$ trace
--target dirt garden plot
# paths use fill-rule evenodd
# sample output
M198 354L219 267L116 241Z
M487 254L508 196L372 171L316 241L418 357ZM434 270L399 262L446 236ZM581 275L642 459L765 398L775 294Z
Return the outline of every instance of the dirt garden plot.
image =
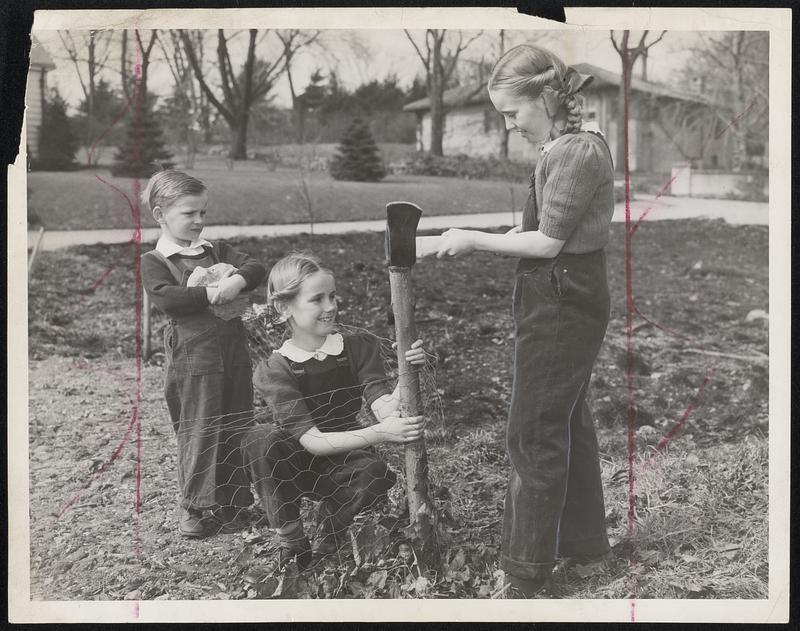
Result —
M424 373L431 420L428 436L433 493L442 516L443 572L420 582L398 547L405 518L402 478L383 507L358 523L356 555L304 574L293 572L253 587L244 577L270 556L272 543L269 528L255 520L246 531L195 541L181 540L176 530L175 440L162 398L162 372L158 354L141 366L141 382L137 375L133 262L137 254L133 246L96 246L41 253L29 289L29 401L31 587L33 599L158 599L313 597L361 598L378 597L502 598L497 559L507 465L504 444L505 413L510 391L512 329L509 310L514 261L485 255L448 262L424 261L416 267L418 329L439 360ZM768 310L767 229L695 220L645 224L634 240L634 294L637 307L651 322L637 317L634 338L636 521L628 522L623 226L615 224L608 259L612 298L611 322L592 382L593 408L598 425L609 529L617 562L605 568L579 566L558 576L564 598L765 598L767 593L767 452L768 418L767 321L756 312ZM382 259L382 234L239 240L236 244L269 265L292 249L312 249L334 270L343 300L341 320L390 339L388 279ZM662 453L654 448L675 425L691 402L696 407ZM137 435L140 448L140 512L135 511ZM384 452L395 470L400 470L401 451L389 447ZM155 351L163 317L153 320ZM137 409L140 434L130 420Z

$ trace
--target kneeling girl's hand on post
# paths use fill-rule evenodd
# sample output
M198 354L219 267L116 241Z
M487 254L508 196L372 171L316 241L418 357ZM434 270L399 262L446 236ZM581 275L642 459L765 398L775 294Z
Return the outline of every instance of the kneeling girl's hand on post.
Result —
M415 365L424 365L426 362L426 357L427 353L423 347L423 343L420 338L410 345L410 349L406 351L405 356L406 361ZM396 350L397 346L396 342L392 342L392 348Z
M420 439L423 435L425 420L424 416L404 417L393 416L385 419L374 427L383 437L385 441L390 442L407 443Z

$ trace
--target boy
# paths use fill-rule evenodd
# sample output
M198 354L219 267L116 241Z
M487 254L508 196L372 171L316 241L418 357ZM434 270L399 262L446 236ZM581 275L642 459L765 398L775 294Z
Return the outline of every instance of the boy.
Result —
M174 170L164 170L153 175L142 195L142 202L149 207L162 232L155 249L142 256L142 282L153 303L170 318L164 332L165 354L165 396L178 443L178 479L181 492L179 531L182 536L196 538L211 534L210 524L203 517L203 511L210 510L219 529L230 531L239 527L240 512L254 501L242 460L240 442L243 431L252 424L252 387L251 366L244 327L240 318L222 319L213 313L213 306L230 303L243 291L252 290L262 282L266 274L265 267L244 253L236 251L223 241L211 242L201 238L208 200L205 184L188 175ZM187 281L195 267L207 268L218 263L227 263L236 268L215 287L187 287Z

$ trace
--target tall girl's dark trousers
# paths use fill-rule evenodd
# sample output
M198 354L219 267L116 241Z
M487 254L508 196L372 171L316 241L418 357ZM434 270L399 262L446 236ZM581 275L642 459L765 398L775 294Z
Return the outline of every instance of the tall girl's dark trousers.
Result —
M596 435L586 393L593 365L604 337L609 315L609 299L604 251L577 255L563 254L555 259L523 259L518 266L513 301L516 334L514 379L506 442L512 467L505 503L502 545L502 567L507 573L530 579L538 579L550 574L557 553L567 557L599 555L609 551Z

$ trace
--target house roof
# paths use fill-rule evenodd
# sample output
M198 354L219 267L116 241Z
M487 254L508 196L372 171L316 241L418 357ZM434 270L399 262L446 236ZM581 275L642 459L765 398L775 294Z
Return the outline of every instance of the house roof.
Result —
M664 84L651 81L647 81L632 75L630 88L634 91L677 100L690 101L708 105L712 102L701 95L690 92L680 90ZM587 63L579 63L572 66L580 73L593 75L594 81L585 89L589 90L606 85L619 86L622 79L621 74Z
M643 80L637 77L631 77L631 91L649 94L653 96L687 101L710 105L711 101L701 95L678 90L664 84ZM445 107L455 107L467 105L484 103L489 101L488 93L484 83L476 83L465 86L460 86L446 90L443 96ZM619 86L621 81L621 75L588 63L579 63L572 66L580 73L593 75L594 81L584 89L588 91L607 86ZM412 102L404 106L404 111L425 111L430 109L430 102L427 97Z
M48 70L54 70L56 67L52 58L43 46L39 43L35 37L32 37L32 42L30 54L30 66L35 66L42 67Z

